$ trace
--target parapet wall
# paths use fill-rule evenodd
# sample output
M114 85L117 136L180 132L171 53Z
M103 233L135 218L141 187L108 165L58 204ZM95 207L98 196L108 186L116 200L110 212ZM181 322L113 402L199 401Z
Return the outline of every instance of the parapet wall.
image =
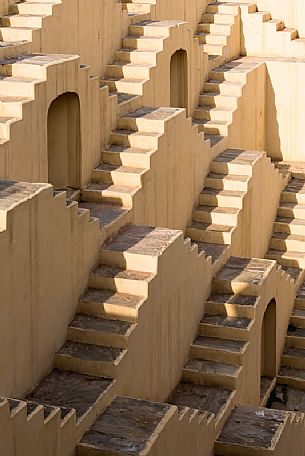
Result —
M89 211L79 214L75 203L67 207L65 192L53 197L53 188L48 184L33 184L2 181L0 195L2 230L0 237L1 317L0 328L2 349L0 357L2 367L1 384L1 394L18 398L29 391L52 366L54 353L65 341L68 324L73 316L80 296L87 285L88 275L97 258L100 239L99 227L96 221L90 222Z

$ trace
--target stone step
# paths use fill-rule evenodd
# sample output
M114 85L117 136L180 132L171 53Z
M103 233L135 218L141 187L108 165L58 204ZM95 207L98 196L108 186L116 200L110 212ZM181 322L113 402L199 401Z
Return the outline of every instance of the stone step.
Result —
M235 96L229 95L217 94L214 92L204 92L200 94L199 99L199 106L209 106L222 108L226 108L237 109L237 99L239 99Z
M79 310L80 312L85 314L99 317L112 318L124 321L135 322L137 319L139 309L145 300L144 297L132 295L124 293L120 293L108 290L89 288L88 292L85 295L80 301Z
M233 25L235 21L235 15L233 14L228 14L220 13L222 14L215 12L217 13L209 13L203 14L202 19L203 22L205 23L224 24L228 24Z
M198 384L220 386L229 389L236 389L239 376L242 368L235 365L230 364L191 358L186 364L183 370L183 380L186 381Z
M37 30L37 28L25 27L15 27L9 26L1 27L0 25L0 31L2 40L6 42L14 42L31 41L32 37L33 31ZM17 96L20 93L16 93ZM22 92L20 95L24 95ZM10 93L14 93L16 92L12 92Z
M93 182L100 182L104 183L113 184L119 186L121 185L127 187L141 187L143 182L144 176L147 171L146 169L131 167L103 163L98 166L92 171L91 180Z
M205 306L205 312L210 315L220 315L230 317L242 317L250 319L255 319L255 311L259 301L259 298L254 296L247 296L235 294L231 293L223 294L212 293L208 299Z
M243 83L239 82L226 81L222 81L215 79L209 79L208 81L203 84L203 91L207 93L211 93L211 92L215 93L215 96L219 94L223 95L232 96L238 97L242 95L242 91Z
M117 92L115 95L117 97L118 107L118 116L120 116L124 115L141 107L142 103L142 96L138 95L122 93Z
M278 208L277 215L280 217L289 218L300 219L304 220L305 218L305 205L288 202L281 202L279 207Z
M305 328L305 309L303 309L295 308L290 318L290 323L295 326L299 328Z
M224 174L214 173L212 172L207 175L204 182L206 187L213 188L221 190L238 191L243 192L247 191L249 179L250 179L249 175L244 175Z
M73 320L69 325L68 330L68 339L73 342L79 342L85 344L89 344L125 349L128 347L128 340L136 325L129 322L125 322L121 320L107 319L105 318L82 314L77 314Z
M103 163L106 163L138 168L146 169L150 167L151 155L155 152L150 149L141 149L137 148L120 146L113 144L102 150L102 159Z
M238 15L239 11L239 6L238 4L230 3L215 3L215 2L207 5L206 13L211 13L227 14L231 15Z
M305 349L305 328L303 327L298 327L291 323L288 327L286 339L286 345L292 347L298 348Z
M286 251L305 252L305 236L303 235L290 234L279 232L274 232L271 237L269 245L270 249Z
M248 341L250 336L250 332L253 325L253 320L243 317L235 317L220 315L213 315L205 314L198 327L198 334L201 336L215 337L219 338L226 339L233 341Z
M204 52L205 52L211 55L218 55L222 56L223 55L224 45L220 44L221 45L213 44L204 44L203 47Z
M286 251L271 249L267 252L266 258L270 259L275 260L280 264L284 266L305 268L305 253L293 251Z
M203 359L205 360L222 362L232 364L241 365L245 353L249 343L239 340L234 340L226 339L215 337L197 336L197 338L192 342L190 354L192 358Z
M157 273L158 258L168 246L181 236L181 231L174 230L163 228L157 228L138 226L130 226L123 231L110 242L104 245L100 252L100 263L122 268L151 273Z
M23 115L23 105L28 103L32 101L32 98L14 96L8 95L3 95L1 96L0 97L0 116L3 117L17 118L21 119Z
M150 52L163 50L164 40L168 36L133 36L129 35L129 36L123 38L123 49L137 49L141 51L148 51Z
M114 56L117 61L128 63L137 64L147 64L153 66L155 66L157 62L157 54L161 51L156 50L146 51L144 50L123 48L114 52Z
M43 2L37 1L27 1L23 2L17 3L10 5L10 12L16 14L45 15L52 15L53 9L55 6L60 4L59 2L41 1Z
M210 224L218 224L218 225L222 223L229 226L234 226L237 224L238 216L240 210L236 208L226 207L199 205L193 213L193 220L196 222L202 222Z
M280 437L286 422L290 421L291 418L286 411L274 410L248 405L237 405L234 409L216 440L214 447L215 455L225 455L229 456L249 454L254 455L259 455L276 454L274 448Z
M25 27L34 28L42 28L43 18L47 16L45 14L41 15L35 14L7 14L0 17L0 25L3 27L21 27L27 28Z
M277 383L282 384L288 385L294 388L299 388L304 390L305 388L305 369L300 369L292 367L286 366L281 366L277 376Z
M226 208L233 208L242 209L243 205L243 197L245 196L245 192L241 191L233 190L226 190L218 189L207 187L205 187L199 196L199 201L201 205L220 206Z
M258 296L262 285L272 269L275 267L275 263L269 260L250 258L231 257L230 259L223 268L212 281L212 291L218 293L230 293L254 296Z
M147 297L150 282L155 276L155 274L124 269L101 264L91 272L89 276L89 288L112 290L120 293L143 297Z
M152 36L164 38L169 36L170 26L174 25L174 22L162 21L155 20L153 21L142 21L136 24L129 26L128 30L130 35L135 36ZM178 21L177 24L178 26Z
M128 208L123 208L118 205L110 204L102 202L81 202L78 209L85 212L89 210L89 214L93 217L99 220L100 227L106 235L106 239L109 235L113 235L112 236L128 223L130 223L130 213Z
M251 176L253 166L257 160L261 157L261 153L253 151L231 150L228 149L222 153L211 162L211 166L210 171L213 173L241 175L246 175Z
M213 23L206 22L202 22L198 24L198 31L200 32L212 34L222 34L228 36L229 36L231 32L231 28L233 24L227 23L229 24Z
M236 85L242 88L246 84L247 80L247 74L250 68L246 67L243 67L240 65L236 67L232 67L228 65L224 64L209 71L209 79L215 83L221 84L226 82L230 84Z
M117 374L117 367L127 353L127 350L117 348L87 344L77 342L67 341L65 345L55 354L54 362L56 368L69 371L101 377L112 378L116 378Z
M157 150L159 141L160 133L154 132L135 132L131 130L116 130L110 133L110 139L111 143L117 145L127 147L137 148L142 149L150 149Z
M104 78L100 80L101 84L109 87L109 92L118 92L131 94L138 95L143 95L143 86L147 81L149 79L137 78L139 79L133 78L117 78L111 77L113 78L107 77L109 78Z
M305 371L305 349L293 347L286 346L282 354L281 359L281 366L286 366L299 369L304 369Z
M256 23L263 23L268 21L271 20L271 16L270 12L264 11L258 11L251 13L249 16L249 18Z
M232 236L234 229L234 227L226 225L211 224L207 223L197 222L193 222L187 226L186 235L193 240L201 242L209 242L219 244L230 244Z
M100 202L111 203L115 205L120 205L126 208L131 208L133 205L133 199L135 195L138 191L140 187L134 186L130 187L125 185L113 185L105 183L99 182L93 182L88 184L86 188L82 190L82 201L89 202Z
M43 81L41 80L24 77L10 77L0 76L0 95L6 96L8 93L13 94L18 97L22 97L30 99L34 99L35 93L35 84Z
M136 13L149 14L149 19L150 17L150 11L151 9L150 4L136 3L125 3L126 9L128 12L129 13Z
M298 178L292 177L292 178L284 190L281 195L281 201L285 202L289 202L301 204L305 204L305 179Z
M227 36L229 35L218 33L214 33L212 34L208 32L201 31L199 27L198 31L195 35L195 37L199 38L200 45L201 44L216 45L222 46L220 47L226 46L227 42Z
M218 147L218 144L221 144L221 142L224 138L224 136L218 135L213 135L205 133L204 134L204 140L210 142L210 146L211 148ZM200 125L198 125L198 131L200 131ZM196 123L195 121L195 125L197 125Z
M225 121L216 121L205 120L198 118L193 118L193 122L198 125L198 128L199 132L203 132L209 135L216 135L227 136L228 134L228 128L230 124L229 122Z
M113 388L114 384L112 380L104 378L91 377L82 374L53 369L50 374L43 378L39 384L31 393L26 396L26 400L32 401L45 406L60 407L62 419L74 409L76 412L76 417L78 421L82 420L88 413L97 413L100 409L105 395Z
M118 396L97 419L89 431L83 437L77 447L77 456L87 456L90 454L105 455L149 454L151 448L166 426L176 412L176 407L171 405Z
M188 382L180 382L171 395L169 402L178 407L187 407L204 412L213 413L215 416L222 415L223 411L228 407L233 398L234 394L231 390L216 386L200 385Z
M138 23L138 22L151 19L151 15L150 11L148 12L144 12L140 10L137 8L136 7L134 11L128 11L128 9L126 7L128 14L128 24L131 25ZM133 5L136 6L136 4Z
M124 79L125 78L129 79L144 80L150 79L150 72L152 65L145 63L127 63L123 61L115 61L114 63L107 65L106 70L106 78L120 78Z
M230 245L225 244L211 243L196 241L192 240L192 243L196 245L198 249L198 253L204 252L206 256L211 258L212 263L212 267L213 273L218 272L219 268L227 261L230 255Z
M281 217L277 217L274 224L274 231L280 233L278 232L296 235L302 235L305 231L305 219L298 219Z
M232 118L234 110L234 109L230 108L226 108L222 107L223 108L215 107L211 107L208 105L206 106L200 106L194 110L194 112L193 117L196 118L208 120L213 120L219 121L224 120L228 122L232 122Z
M117 123L118 129L123 130L146 133L158 133L163 134L165 131L165 122L177 114L177 108L172 108L170 107L166 108L158 107L160 108L142 107L119 118Z

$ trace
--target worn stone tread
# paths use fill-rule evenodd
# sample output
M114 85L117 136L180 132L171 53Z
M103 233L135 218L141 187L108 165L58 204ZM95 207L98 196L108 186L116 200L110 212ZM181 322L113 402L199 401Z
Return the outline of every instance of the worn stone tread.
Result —
M196 371L202 373L225 375L227 376L234 377L238 373L239 367L231 364L224 363L205 360L194 358L188 360L185 366L185 369Z
M226 423L222 431L218 437L217 442L246 447L248 446L265 449L270 447L279 427L284 423L287 418L287 414L282 411L275 411L263 408L252 406L237 406L233 411Z
M44 377L37 387L31 393L27 395L26 400L28 400L45 405L64 407L67 413L73 408L76 412L78 418L85 414L89 409L106 390L113 384L112 380L90 376L72 372L62 371L54 368L51 373Z
M117 251L122 252L128 251L128 253L152 256L158 256L176 239L181 235L180 231L163 228L159 228L139 226L129 226L111 241L103 246L103 250Z
M216 350L227 351L237 353L242 353L246 345L246 342L236 340L220 339L222 338L212 337L199 336L193 341L193 345L198 347L216 349Z
M67 341L63 347L56 353L59 355L68 356L70 357L79 358L83 360L100 362L109 363L113 363L117 361L123 353L122 349L97 345L80 343L79 342Z
M189 407L204 412L209 412L216 415L227 403L233 391L216 386L200 385L187 382L180 382L172 393L169 402L179 407Z
M213 315L205 314L201 322L203 324L213 325L218 326L223 326L233 328L244 329L248 329L252 321L253 320L243 317L236 317L217 315Z
M77 314L74 319L69 326L70 328L74 328L112 334L122 335L126 335L131 327L132 327L132 323L122 321L122 320L109 319L81 314Z
M138 455L145 450L149 440L156 429L172 406L168 404L163 404L122 397L117 397L99 417L89 431L84 436L79 446L87 445L107 454L120 455Z

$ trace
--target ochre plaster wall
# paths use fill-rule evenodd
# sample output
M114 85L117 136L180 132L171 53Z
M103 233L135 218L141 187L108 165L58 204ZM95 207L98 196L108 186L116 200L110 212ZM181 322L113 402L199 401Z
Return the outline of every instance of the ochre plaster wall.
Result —
M30 391L39 380L52 366L54 353L65 341L68 324L75 313L79 298L87 284L89 272L97 259L100 231L97 222L89 223L88 213L79 217L76 205L67 209L65 193L54 197L51 185L43 185L37 195L26 200L7 213L7 228L0 233L1 318L0 324L1 344L1 394L13 397L19 397Z
M298 161L304 161L305 121L304 105L305 97L304 89L305 67L305 62L296 62L278 59L280 60L266 62L267 70L266 93L266 148L268 155L277 160Z

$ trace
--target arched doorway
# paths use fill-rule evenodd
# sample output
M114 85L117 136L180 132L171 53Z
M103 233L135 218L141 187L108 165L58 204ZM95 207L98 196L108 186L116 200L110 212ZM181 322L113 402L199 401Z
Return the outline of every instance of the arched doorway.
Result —
M187 109L188 103L188 75L187 54L185 50L181 49L173 54L171 58L170 67L170 103L171 107L183 108Z
M51 104L48 113L47 127L48 141L48 182L52 184L55 189L64 189L68 187L79 188L80 184L80 106L79 99L77 94L68 92L57 97Z
M276 302L273 298L269 303L265 312L263 319L261 334L261 377L275 378L276 374Z

